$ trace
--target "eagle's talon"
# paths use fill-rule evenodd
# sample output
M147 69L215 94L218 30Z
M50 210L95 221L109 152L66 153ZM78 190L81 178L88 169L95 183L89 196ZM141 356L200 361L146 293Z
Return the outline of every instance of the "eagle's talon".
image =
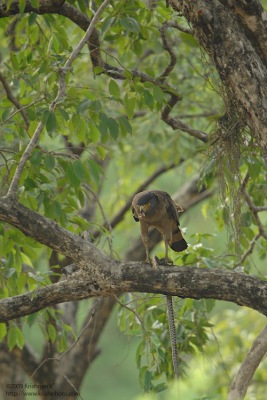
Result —
M168 259L164 258L160 259L159 260L159 265L173 265L173 261L169 258Z
M149 258L150 259L146 258L144 261L145 264L150 264L151 265L152 264L152 260Z

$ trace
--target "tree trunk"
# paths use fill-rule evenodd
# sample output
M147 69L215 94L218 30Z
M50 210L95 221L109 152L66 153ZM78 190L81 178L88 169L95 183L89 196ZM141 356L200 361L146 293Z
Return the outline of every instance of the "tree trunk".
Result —
M267 40L267 16L259 1L233 0L211 0L207 1L201 0L171 0L170 4L174 10L178 11L184 15L194 30L194 35L208 54L226 88L229 104L234 105L237 112L237 118L242 119L243 123L251 129L252 134L261 150L262 155L267 158Z

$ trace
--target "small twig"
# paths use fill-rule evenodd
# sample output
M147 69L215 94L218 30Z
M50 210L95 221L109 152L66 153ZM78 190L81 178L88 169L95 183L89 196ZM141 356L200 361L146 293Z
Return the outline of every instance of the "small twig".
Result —
M83 327L79 335L75 341L71 344L71 346L58 357L50 357L43 360L34 371L31 376L32 379L34 376L38 371L46 362L51 361L57 361L59 364L63 357L64 357L76 346L84 332L92 322L92 321L95 316L96 311L96 307L94 307L94 308L91 312L90 317L86 324Z
M39 140L39 138L43 128L43 123L44 122L40 121L36 129L32 138L28 144L18 164L14 175L7 193L7 197L15 197L18 187L20 178L26 163L32 152L36 146Z
M248 249L244 255L243 255L241 259L234 267L235 268L236 268L242 265L248 256L252 253L257 241L261 236L261 235L259 232L252 240Z
M178 129L189 134L191 136L195 137L195 138L200 140L205 143L207 143L209 139L207 134L205 132L191 128L191 127L184 123L179 119L177 118L173 118L169 117L166 119L164 119L164 123L165 122L175 130Z
M242 257L241 260L234 266L236 267L240 266L253 251L254 248L259 238L262 237L267 240L267 234L265 231L263 224L262 224L258 215L258 212L265 211L267 210L267 207L256 207L252 199L249 195L246 190L247 185L249 181L249 173L247 172L241 184L239 189L241 194L243 195L246 202L250 210L254 217L255 222L258 227L258 232L251 241L248 249Z
M166 21L166 25L169 25L167 26L178 30L182 32L193 36L194 31L192 29L185 27L181 25L176 22L172 21L168 21L167 23Z
M11 90L5 78L1 72L0 73L0 81L1 81L6 93L7 97L11 103L15 104L14 105L18 110L18 112L20 112L25 123L26 130L28 131L30 125L29 120L27 115L24 111L24 108L20 103L13 95Z
M145 326L144 326L143 322L137 313L134 309L121 302L115 294L114 295L114 296L119 305L124 308L128 310L133 313L139 322L141 326L144 333L146 332Z
M20 109L12 113L5 121L5 123L12 119L17 113L21 112L30 107L45 99L45 96L42 96L42 97L31 103L23 106L22 105Z
M177 96L180 100L180 95L175 88L165 83L163 83L161 79L157 78L156 79L142 72L126 68L121 63L118 58L113 55L102 49L100 50L116 61L121 68L116 67L104 62L99 66L106 70L102 72L115 79L125 80L126 79L125 75L125 71L127 71L131 74L133 78L139 78L142 83L149 82L153 83L155 85L160 87L163 92L168 94ZM98 66L100 64L94 64L94 66Z
M251 198L248 193L244 190L243 191L244 197L254 217L256 224L258 227L260 236L267 240L267 235L258 215L257 207L254 204Z
M100 210L102 217L104 221L104 227L107 228L110 233L112 232L112 227L110 223L106 217L106 215L103 208L98 196L93 191L88 184L84 184L83 186L89 191L94 198ZM112 241L111 237L108 237L108 240L110 252L111 254L113 253L112 248ZM93 236L95 240L96 238L93 232L92 236Z
M255 206L255 212L258 212L256 213L260 212L267 211L267 206Z
M55 151L49 151L38 145L37 144L36 148L39 149L45 154L51 155L57 157L70 158L74 160L77 160L79 158L76 154L72 154L60 152L61 149L60 148ZM64 149L65 151L65 148Z
M169 100L167 104L163 107L161 114L161 117L163 121L167 124L172 127L173 130L179 129L179 130L183 131L196 138L206 143L209 141L208 136L205 132L193 129L183 122L178 118L174 118L170 117L170 114L174 107L177 103L179 101L183 98L182 97L178 97L175 95L171 95Z

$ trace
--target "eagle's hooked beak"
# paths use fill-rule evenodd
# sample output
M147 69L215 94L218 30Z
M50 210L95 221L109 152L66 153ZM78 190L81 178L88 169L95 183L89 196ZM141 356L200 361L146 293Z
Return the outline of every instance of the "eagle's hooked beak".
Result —
M139 210L138 218L141 218L145 216L145 213L144 208L145 207L141 206L140 205Z

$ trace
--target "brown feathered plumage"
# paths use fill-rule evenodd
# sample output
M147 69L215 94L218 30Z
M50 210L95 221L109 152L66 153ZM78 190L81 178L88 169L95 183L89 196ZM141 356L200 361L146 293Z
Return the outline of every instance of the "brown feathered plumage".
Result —
M146 262L150 262L148 246L148 231L149 227L155 227L161 234L165 243L165 257L164 261L168 263L168 244L174 251L179 252L185 250L188 246L184 238L183 237L179 227L179 213L183 210L178 206L175 203L167 192L155 190L141 192L135 195L132 202L132 208L133 216L136 221L140 221L141 235L146 251Z

